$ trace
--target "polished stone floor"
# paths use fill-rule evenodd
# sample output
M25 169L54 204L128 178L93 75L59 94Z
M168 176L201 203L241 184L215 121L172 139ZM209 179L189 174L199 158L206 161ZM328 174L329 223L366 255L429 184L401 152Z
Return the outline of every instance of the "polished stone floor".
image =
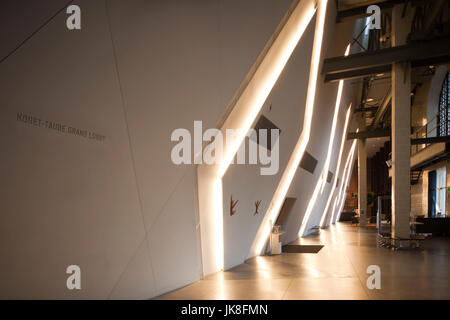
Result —
M193 284L158 297L157 299L450 299L450 238L434 238L425 240L422 250L408 250L394 251L384 248L376 248L376 230L363 229L342 223L321 231L320 235L297 240L294 244L324 244L323 248L316 254L283 253L282 255L256 257L230 270L211 275ZM369 290L366 285L368 275L365 271L369 265L378 265L381 270L381 289Z

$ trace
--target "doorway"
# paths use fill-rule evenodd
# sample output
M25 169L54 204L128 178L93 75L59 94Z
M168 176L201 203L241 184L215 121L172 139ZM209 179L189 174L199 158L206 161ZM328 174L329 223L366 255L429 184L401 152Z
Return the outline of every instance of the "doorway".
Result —
M446 209L446 167L443 167L436 170L430 171L428 174L428 217L434 218L445 217Z
M428 176L428 217L434 218L436 215L436 200L437 196L436 191L436 172L434 169L433 171L429 171Z

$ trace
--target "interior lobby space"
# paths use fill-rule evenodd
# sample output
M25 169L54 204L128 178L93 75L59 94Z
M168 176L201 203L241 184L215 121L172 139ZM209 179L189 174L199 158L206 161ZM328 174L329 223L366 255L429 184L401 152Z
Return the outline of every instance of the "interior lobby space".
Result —
M317 235L297 240L294 244L307 245L319 245L323 246L318 253L284 253L280 255L260 256L248 260L244 263L229 270L213 274L193 284L160 296L155 299L216 299L249 300L255 299L272 300L282 299L291 300L318 300L415 299L450 299L450 240L443 238L436 238L428 241L421 251L408 250L397 252L376 246L376 229L362 229L347 222L340 222ZM366 268L372 264L380 266L382 273L381 290L369 290L366 285L367 277Z
M281 300L402 300L429 299L450 300L450 0L0 0L0 300L144 300L150 304L157 300Z

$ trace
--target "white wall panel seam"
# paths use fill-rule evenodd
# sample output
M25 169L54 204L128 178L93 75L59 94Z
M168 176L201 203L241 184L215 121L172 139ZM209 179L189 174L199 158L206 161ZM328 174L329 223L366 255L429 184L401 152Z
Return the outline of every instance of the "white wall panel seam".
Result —
M137 194L139 203L140 212L142 220L142 226L144 230L144 237L143 241L146 241L147 253L151 267L151 272L153 279L154 283L157 284L154 272L153 267L152 259L150 255L150 250L147 239L148 237L148 232L145 226L145 222L143 210L143 206L141 196L141 192L138 181L134 156L127 115L125 99L119 71L116 51L110 17L108 10L108 0L104 0L105 12L106 17L108 24L108 29L110 34L111 44L111 49L113 54L118 85L120 90L121 103L123 111L124 120L127 134L129 149L134 177L137 190ZM116 287L120 280L124 272L126 272L128 265L132 260L134 256L142 243L141 241L137 247L135 252L130 259L123 271L120 275L114 286L108 295L108 299L113 292L114 288Z

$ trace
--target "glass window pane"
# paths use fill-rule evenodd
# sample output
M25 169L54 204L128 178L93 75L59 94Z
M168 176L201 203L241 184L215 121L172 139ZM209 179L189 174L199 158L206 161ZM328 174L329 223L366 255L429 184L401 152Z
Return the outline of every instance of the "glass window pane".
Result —
M449 111L450 106L449 101L450 103L450 74L447 74L444 79L439 99L439 114L437 118L438 125L438 129L437 131L439 136L445 136L449 135L450 131L450 109Z

